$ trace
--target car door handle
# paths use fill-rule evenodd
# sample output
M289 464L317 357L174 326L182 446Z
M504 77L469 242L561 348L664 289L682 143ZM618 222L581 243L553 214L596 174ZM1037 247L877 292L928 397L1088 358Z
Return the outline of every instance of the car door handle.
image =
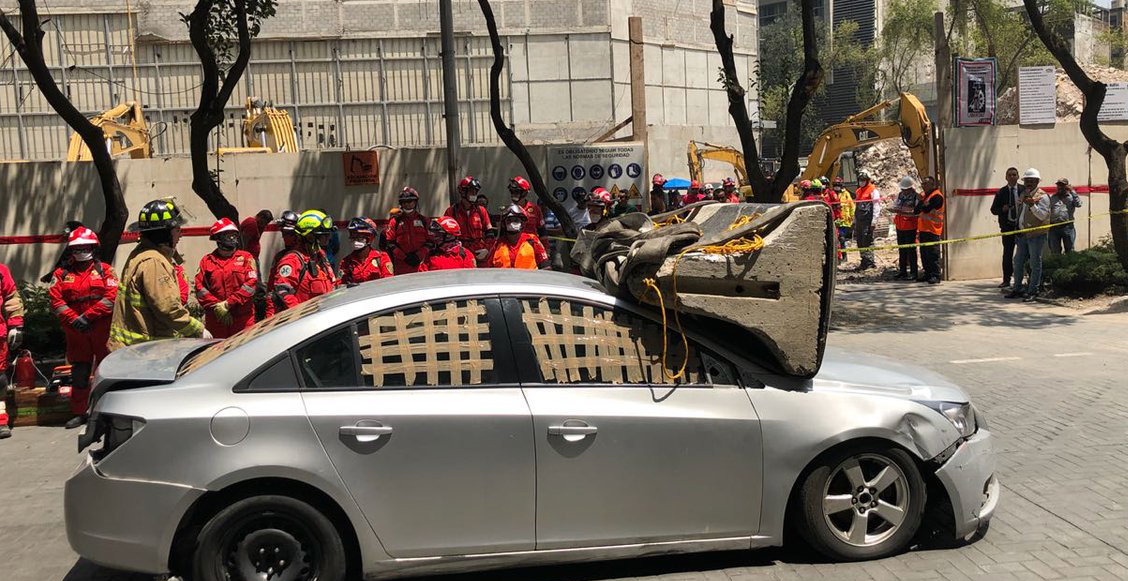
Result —
M597 433L598 428L580 421L572 420L561 425L550 425L547 433L551 436L562 436L565 441L572 442L578 442L589 436Z
M393 427L381 425L348 425L339 427L339 434L343 436L348 436L355 437L358 442L366 443L375 441L385 435L389 435L393 433Z

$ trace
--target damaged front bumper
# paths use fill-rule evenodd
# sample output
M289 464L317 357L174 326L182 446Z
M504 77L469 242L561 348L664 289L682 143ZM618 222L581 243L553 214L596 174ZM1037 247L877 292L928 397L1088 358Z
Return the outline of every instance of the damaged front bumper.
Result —
M68 542L77 554L95 563L112 568L155 574L168 572L168 558L175 530L182 514L206 491L172 483L116 478L101 473L88 453L73 476L66 482L64 498L65 519Z
M989 522L997 506L1001 488L995 472L996 466L992 433L981 427L974 435L959 443L955 452L936 470L936 475L947 491L953 510L956 538L965 538Z

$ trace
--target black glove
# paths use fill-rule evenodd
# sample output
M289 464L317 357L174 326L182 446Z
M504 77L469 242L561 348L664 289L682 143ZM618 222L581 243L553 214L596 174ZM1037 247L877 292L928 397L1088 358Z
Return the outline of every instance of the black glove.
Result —
M415 254L409 254L404 258L404 262L413 267L417 266L421 263L421 259Z
M71 326L76 330L82 332L88 331L91 327L91 323L83 316L79 316L73 322L72 320Z

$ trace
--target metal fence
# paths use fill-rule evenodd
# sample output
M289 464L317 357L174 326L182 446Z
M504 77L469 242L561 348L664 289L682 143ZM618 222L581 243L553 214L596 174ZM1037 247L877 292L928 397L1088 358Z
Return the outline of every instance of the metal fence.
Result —
M364 149L377 145L425 146L445 143L439 37L428 37L293 41L256 40L248 69L228 104L227 115L211 146L243 146L241 117L247 96L264 99L290 112L301 149L343 148ZM125 101L140 100L153 131L155 155L186 155L189 151L189 116L195 108L200 84L199 64L190 44L134 41L135 14L55 14L45 22L44 53L56 81L80 111L92 116ZM14 49L4 37L0 46L0 159L63 159L71 132L44 100ZM488 38L463 36L456 39L459 104L463 140L468 143L497 143L489 114L489 70L493 57ZM511 118L509 66L502 75L501 94L503 111Z

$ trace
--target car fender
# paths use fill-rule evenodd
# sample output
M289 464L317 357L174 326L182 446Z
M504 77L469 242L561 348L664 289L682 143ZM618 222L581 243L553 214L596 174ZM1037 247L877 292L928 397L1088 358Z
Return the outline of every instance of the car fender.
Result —
M865 439L885 440L908 451L921 461L933 458L959 439L958 433L944 418L920 404L907 399L852 393L809 391L788 391L769 388L746 390L761 420L764 455L762 510L759 534L781 542L786 511L794 488L807 467L823 453L840 444Z

